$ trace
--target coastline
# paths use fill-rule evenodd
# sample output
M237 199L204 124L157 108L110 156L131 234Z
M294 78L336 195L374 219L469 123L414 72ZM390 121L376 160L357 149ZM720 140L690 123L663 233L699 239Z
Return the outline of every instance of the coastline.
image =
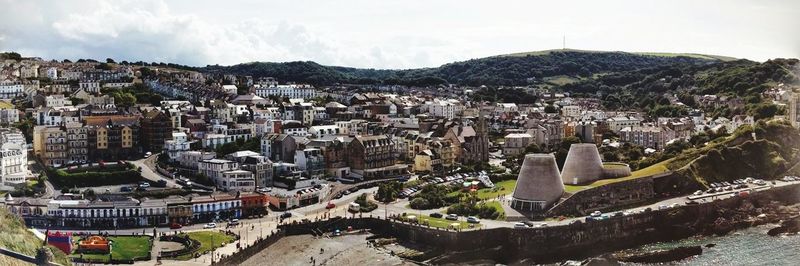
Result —
M284 227L288 235L304 234L315 230L325 232L337 228L350 226L355 229L371 229L374 233L395 237L400 241L423 245L442 254L424 262L434 264L467 263L473 261L490 261L503 264L530 263L555 263L567 260L579 260L654 243L673 241L699 235L722 235L738 229L776 222L794 217L798 212L798 206L793 206L800 201L800 184L789 184L757 192L744 197L734 196L694 205L687 205L664 210L653 210L648 212L605 220L542 228L499 228L453 232L379 219L346 219L341 221L288 225Z

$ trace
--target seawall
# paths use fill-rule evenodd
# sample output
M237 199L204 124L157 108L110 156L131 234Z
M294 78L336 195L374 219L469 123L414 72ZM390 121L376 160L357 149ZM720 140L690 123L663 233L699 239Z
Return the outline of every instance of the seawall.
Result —
M744 205L766 206L767 203L778 201L782 206L800 202L800 183L763 191L757 191L744 198L736 196L696 205L686 205L664 210L657 210L624 216L614 217L601 221L578 221L569 225L535 228L498 228L455 232L378 218L342 218L302 224L289 224L280 226L281 235L318 234L335 230L357 229L371 229L374 233L395 237L400 240L423 245L443 251L445 254L431 260L433 264L446 263L459 263L482 259L487 259L499 263L512 263L521 261L539 263L548 263L562 261L568 259L579 259L649 243L679 239L707 231L710 225L719 218L720 211L729 210L734 213L743 213L737 209ZM234 261L243 261L269 245L264 244L258 249L252 249Z

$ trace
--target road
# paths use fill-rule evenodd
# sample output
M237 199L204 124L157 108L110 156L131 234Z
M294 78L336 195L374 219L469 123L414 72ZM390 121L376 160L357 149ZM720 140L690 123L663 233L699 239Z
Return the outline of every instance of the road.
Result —
M149 157L133 161L128 161L136 166L141 168L141 173L142 177L148 180L153 182L157 182L160 180L166 180L167 187L174 188L182 188L182 186L176 183L174 179L164 176L159 173L155 170L155 161L158 155L153 155Z

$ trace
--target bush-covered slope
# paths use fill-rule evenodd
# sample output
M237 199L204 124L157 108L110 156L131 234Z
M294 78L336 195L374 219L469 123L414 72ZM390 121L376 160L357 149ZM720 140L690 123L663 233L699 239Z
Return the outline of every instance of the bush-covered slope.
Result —
M704 148L688 150L676 157L669 165L671 169L703 185L715 182L728 181L748 177L771 179L782 177L800 161L800 131L783 121L774 120L767 122L760 122L754 127L744 126L730 136L710 143ZM756 139L751 135L755 132Z

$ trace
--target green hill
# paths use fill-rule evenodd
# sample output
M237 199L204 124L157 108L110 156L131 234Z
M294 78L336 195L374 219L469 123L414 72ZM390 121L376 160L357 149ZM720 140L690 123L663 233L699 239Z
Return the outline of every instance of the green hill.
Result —
M625 53L630 54L647 56L670 57L684 57L701 59L708 60L732 61L739 60L736 58L726 56L712 55L699 54L695 53L671 53L649 52L628 52L616 51L613 53ZM499 55L499 57L510 56L536 56L547 55L554 52L569 52L592 53L608 53L608 51L583 50L575 49L550 49L552 50L547 50L528 52L510 53L512 54Z
M684 64L695 65L703 65L721 61L715 57L694 55L686 56L676 54L672 56L658 56L634 53L568 50L550 50L546 51L488 57L451 63L432 68L394 70L368 69L321 65L314 62L304 61L281 63L255 62L230 66L208 66L199 70L209 73L230 73L260 77L274 77L282 81L306 82L319 85L328 85L340 83L353 84L395 84L421 86L427 86L443 84L454 84L475 86L482 85L528 85L542 78L559 76L592 77L596 74L630 71L641 69Z
M35 256L38 248L42 245L43 241L35 237L33 233L29 232L23 222L16 216L12 214L5 209L0 207L0 247L32 256ZM55 262L64 265L71 265L71 262L63 252L51 246L50 248L55 256ZM0 265L31 265L21 261L5 256L0 255Z

